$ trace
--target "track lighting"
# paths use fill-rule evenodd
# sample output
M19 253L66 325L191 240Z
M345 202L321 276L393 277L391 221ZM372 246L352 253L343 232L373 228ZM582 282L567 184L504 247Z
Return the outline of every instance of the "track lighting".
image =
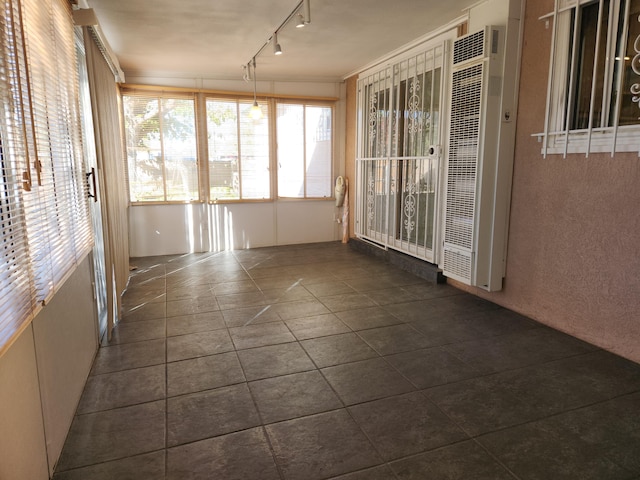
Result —
M304 16L301 14L297 14L296 19L296 28L301 28L305 27L306 23L305 24Z
M274 33L272 41L273 41L273 45L274 55L280 55L282 54L282 50L277 38L277 33L278 32Z

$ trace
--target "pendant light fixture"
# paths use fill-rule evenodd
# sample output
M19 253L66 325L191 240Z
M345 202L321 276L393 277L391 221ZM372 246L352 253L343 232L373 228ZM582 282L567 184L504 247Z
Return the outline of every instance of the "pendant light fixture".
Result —
M280 45L278 42L277 31L273 36L273 45L274 55L280 55L282 54L282 50Z
M252 119L259 120L263 117L262 110L257 102L256 89L256 64L255 57L253 57L252 64L253 68L254 94L254 101L253 105L250 110L249 114Z

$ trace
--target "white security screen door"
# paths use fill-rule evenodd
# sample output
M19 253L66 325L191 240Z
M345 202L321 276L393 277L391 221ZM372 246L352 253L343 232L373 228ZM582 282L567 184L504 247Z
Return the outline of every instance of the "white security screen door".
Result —
M359 143L356 172L357 176L357 203L355 224L356 234L360 237L433 262L435 233L437 222L436 208L440 161L442 85L444 48L442 44L359 79L358 116L358 135Z

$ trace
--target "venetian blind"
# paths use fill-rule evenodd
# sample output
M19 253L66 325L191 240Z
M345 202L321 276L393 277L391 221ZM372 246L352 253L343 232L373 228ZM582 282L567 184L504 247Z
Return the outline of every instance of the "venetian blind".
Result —
M70 4L63 0L0 0L2 7L1 83L2 95L2 215L3 275L0 279L1 331L0 348L7 345L36 312L38 305L42 305L53 295L93 246L86 192L81 142L73 26ZM18 287L11 285L19 278Z
M22 323L32 315L33 311L35 294L29 269L28 252L26 240L24 209L21 199L23 172L28 176L25 160L27 156L25 137L25 125L21 102L20 78L24 60L18 57L22 40L19 25L19 11L14 3L8 0L3 0L0 18L0 104L0 291L0 353L3 345L7 345L14 333L19 331Z

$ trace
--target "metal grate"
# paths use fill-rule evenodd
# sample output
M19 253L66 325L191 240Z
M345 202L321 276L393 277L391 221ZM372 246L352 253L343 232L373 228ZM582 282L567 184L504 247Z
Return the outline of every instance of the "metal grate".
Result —
M474 222L476 197L482 103L484 63L480 61L465 67L454 70L452 74L449 151L447 169L447 174L443 266L444 274L471 284L473 272ZM454 66L475 59L481 60L484 54L485 32L481 31L454 41L453 58Z
M472 262L471 253L456 251L458 250L449 250L445 246L443 267L446 275L456 278L463 281L469 281L471 277L471 268Z
M445 242L467 249L471 250L473 239L473 226L475 202L481 106L483 64L478 64L453 73L452 84L451 117L449 156L447 170L447 194L445 230Z
M484 54L485 38L485 31L483 30L458 39L454 42L453 53L453 65L460 64L476 58L482 58Z

